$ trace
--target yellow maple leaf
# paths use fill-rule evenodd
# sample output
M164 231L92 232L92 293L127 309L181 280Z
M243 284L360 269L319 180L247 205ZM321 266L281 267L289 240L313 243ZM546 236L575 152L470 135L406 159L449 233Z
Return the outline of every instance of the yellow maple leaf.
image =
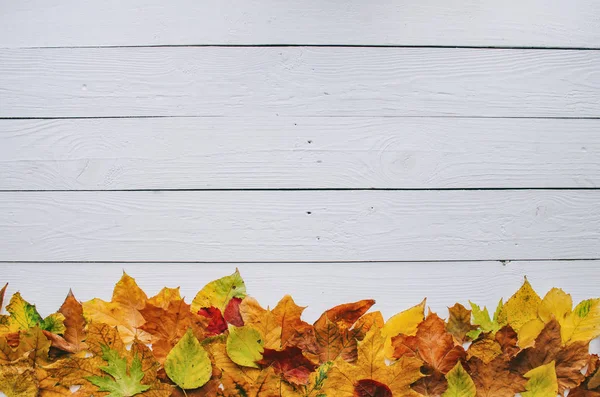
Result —
M84 316L88 322L97 322L117 327L119 334L125 343L131 343L135 338L144 343L150 343L152 336L139 328L146 322L139 310L143 309L147 301L147 296L139 287L133 278L124 273L123 276L115 286L111 302L107 302L98 298L83 303L83 310Z

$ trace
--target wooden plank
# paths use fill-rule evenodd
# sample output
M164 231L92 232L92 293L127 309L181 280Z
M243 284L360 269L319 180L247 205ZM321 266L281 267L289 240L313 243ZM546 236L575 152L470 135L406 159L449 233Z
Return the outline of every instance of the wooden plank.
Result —
M39 192L13 192L0 194L0 261L351 261L383 261L600 258L600 190L479 191L233 191Z
M471 188L594 187L600 186L600 120L489 119L433 118L356 118L245 117L241 118L178 118L54 120L0 120L0 176L0 190L210 189L283 188Z
M501 3L493 0L465 0L457 1L429 0L416 2L383 0L331 2L316 0L290 2L274 0L223 0L218 2L203 0L143 0L88 2L69 0L54 2L39 0L0 0L0 47L161 45L228 44L301 44L404 45L585 47L597 47L600 41L597 17L600 13L600 4L595 0L547 1L543 0L506 0Z
M449 306L458 301L468 306L468 300L494 308L500 298L508 298L518 289L526 275L538 293L543 296L551 287L559 287L572 294L574 302L599 296L600 274L600 261L511 262L507 264L495 262L355 263L261 263L243 264L111 263L46 263L0 264L4 282L9 282L8 293L21 292L24 298L36 303L38 309L46 315L57 310L71 287L77 298L84 301L97 297L110 300L112 289L124 271L131 275L151 297L164 286L181 287L181 293L189 301L207 282L231 273L238 267L246 283L248 293L265 305L273 307L284 294L291 294L299 305L308 306L304 314L309 321L313 321L325 310L335 305L367 298L377 299L374 309L381 310L386 318L419 302L426 296L432 310L445 317ZM39 288L49 284L53 288Z
M0 117L213 116L464 116L487 117L596 117L600 115L600 51L540 50L483 50L479 49L270 47L255 48L239 47L113 48L0 50Z

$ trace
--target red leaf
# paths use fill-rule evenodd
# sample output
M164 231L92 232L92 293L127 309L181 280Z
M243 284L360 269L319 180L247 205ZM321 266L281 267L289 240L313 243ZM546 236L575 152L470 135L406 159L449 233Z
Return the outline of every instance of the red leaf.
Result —
M394 397L389 387L384 384L371 379L363 379L356 382L354 389L353 397Z
M233 297L229 302L224 312L224 318L226 322L235 326L240 327L244 325L244 321L243 320L239 309L242 298Z
M287 347L281 351L265 348L263 354L263 359L256 362L260 365L267 366L272 366L276 374L281 375L287 382L298 385L304 385L308 383L311 372L315 370L317 366L303 355L301 349L297 347Z
M198 315L205 317L210 319L207 329L208 333L216 335L222 333L228 329L227 324L219 309L215 307L210 307L206 308L203 308L198 311Z

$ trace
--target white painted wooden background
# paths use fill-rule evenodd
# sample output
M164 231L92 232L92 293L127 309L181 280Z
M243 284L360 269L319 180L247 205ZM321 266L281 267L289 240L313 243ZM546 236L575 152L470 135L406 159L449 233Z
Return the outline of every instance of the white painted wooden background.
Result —
M207 282L240 269L251 294L270 306L288 292L306 309L309 321L333 304L373 297L386 317L415 304L427 295L430 307L441 314L456 301L494 305L500 297L509 298L526 275L541 295L555 285L573 294L575 301L600 296L600 85L600 3L596 0L440 0L400 1L162 0L98 1L0 0L0 281L9 281L9 294L19 290L45 314L57 309L71 287L79 299L110 298L112 287L124 269L152 295L164 285L180 286L189 299Z

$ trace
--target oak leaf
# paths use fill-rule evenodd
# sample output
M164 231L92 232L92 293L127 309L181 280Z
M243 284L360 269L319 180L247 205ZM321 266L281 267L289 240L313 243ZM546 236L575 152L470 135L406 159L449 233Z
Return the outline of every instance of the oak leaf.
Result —
M133 278L124 273L123 276L115 286L111 302L107 302L98 298L83 303L83 308L84 316L88 322L97 322L106 324L110 326L117 327L119 334L125 343L131 343L135 338L145 343L150 343L151 339L149 334L141 329L142 326L145 322L144 318L140 312L146 304L147 296L139 287Z

